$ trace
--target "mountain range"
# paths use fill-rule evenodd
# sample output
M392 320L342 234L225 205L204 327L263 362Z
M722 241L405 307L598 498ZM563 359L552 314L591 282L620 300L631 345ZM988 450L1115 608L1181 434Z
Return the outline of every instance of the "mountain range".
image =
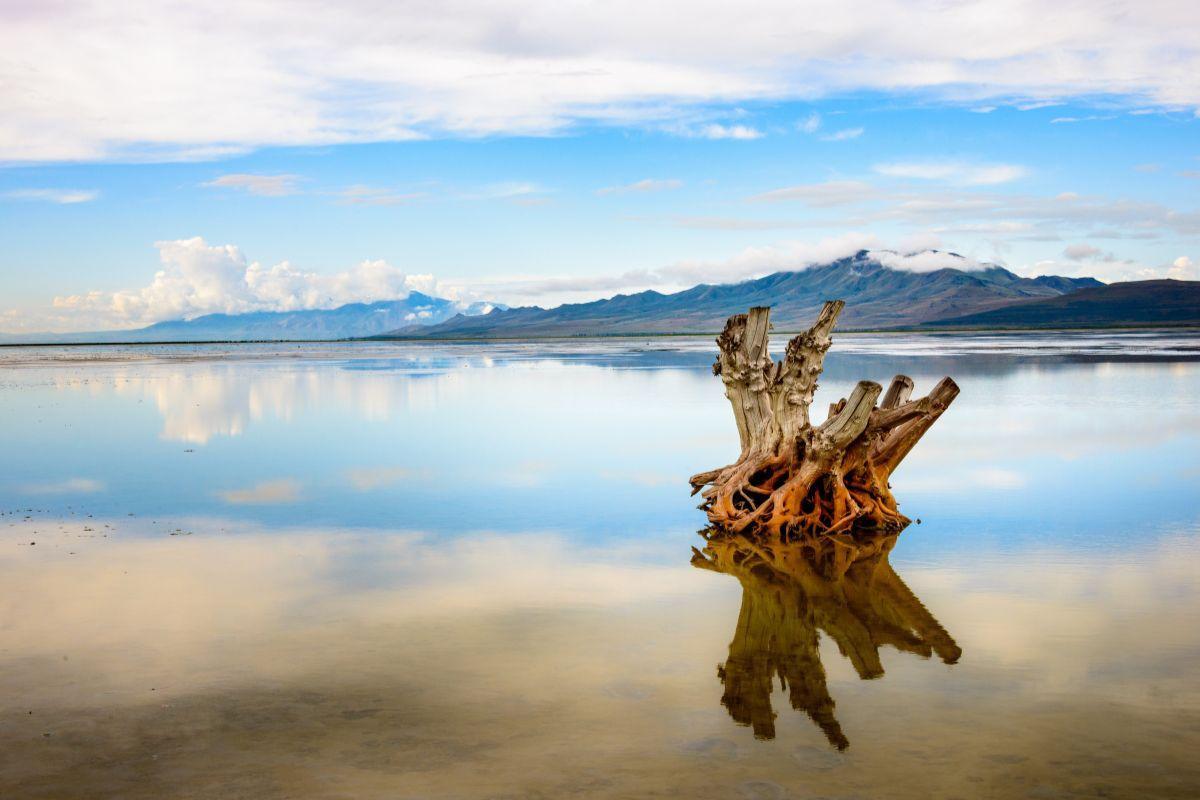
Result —
M163 321L141 329L64 334L40 334L0 335L0 342L93 343L230 341L307 340L332 340L367 337L396 329L435 324L461 314L466 317L485 313L493 308L493 304L477 302L464 307L454 301L413 291L406 298L381 302L348 304L332 309L316 309L280 312L263 311L238 314L210 314L187 320Z
M952 326L958 328L1023 328L1162 325L1200 325L1200 282L1163 279L1110 284L1084 289L1055 297L1034 299L973 314L930 322L930 326Z
M0 335L0 343L80 343L381 339L483 339L697 333L719 332L728 316L756 305L771 305L773 326L782 331L806 329L827 298L847 301L839 322L841 330L1071 327L1141 325L1200 325L1200 282L1163 280L1105 284L1094 279L1052 276L1025 278L997 265L979 265L953 253L937 253L940 261L954 265L922 273L891 267L893 253L862 251L829 263L730 284L703 284L673 294L649 291L551 308L506 306L478 301L468 306L416 292L400 300L349 304L334 309L206 315L192 319L161 322L141 329L87 333Z
M847 302L838 325L843 330L915 327L943 319L961 317L1032 299L1054 298L1077 290L1104 286L1096 279L1053 276L1023 278L997 265L981 268L957 254L941 254L951 263L961 262L961 266L922 272L891 268L879 259L888 255L862 250L853 256L797 271L785 271L733 284L704 284L673 294L651 291L547 309L532 307L500 309L475 317L457 316L438 324L419 328L407 326L383 335L389 338L489 338L719 332L728 316L756 305L771 305L773 325L780 330L806 329L826 299L837 298Z

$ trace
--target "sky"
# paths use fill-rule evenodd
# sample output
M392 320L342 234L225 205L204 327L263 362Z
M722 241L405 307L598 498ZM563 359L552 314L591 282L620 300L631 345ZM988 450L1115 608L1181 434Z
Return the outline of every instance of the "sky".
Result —
M912 253L938 248L1027 274L1091 275L1106 281L1200 277L1200 8L1193 2L991 0L986 2L561 2L223 2L0 0L0 332L69 331L126 328L206 313L311 308L400 297L415 289L457 300L545 306L649 289L672 291L703 282L726 282L836 259L864 248ZM937 269L937 255L897 261L907 269Z

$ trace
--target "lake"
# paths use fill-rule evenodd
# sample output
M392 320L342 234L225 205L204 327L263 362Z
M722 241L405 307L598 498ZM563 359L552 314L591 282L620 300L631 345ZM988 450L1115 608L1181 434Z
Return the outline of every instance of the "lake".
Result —
M689 564L704 520L686 478L735 459L738 438L706 337L486 344L349 344L0 348L0 798L69 798L927 798L1200 797L1200 336L1181 332L978 335L836 335L814 410L845 396L856 381L910 374L919 396L950 374L963 392L892 478L901 510L914 520L891 551L886 582L836 595L800 585L786 602L756 599L754 586Z

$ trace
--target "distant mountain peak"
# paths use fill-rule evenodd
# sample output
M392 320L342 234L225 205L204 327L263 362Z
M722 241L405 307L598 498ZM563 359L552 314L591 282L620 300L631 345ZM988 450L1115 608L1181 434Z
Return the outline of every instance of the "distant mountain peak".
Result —
M481 338L711 332L719 330L728 316L756 305L773 306L772 322L781 330L796 330L806 327L826 299L844 299L848 305L842 317L843 328L861 329L915 326L937 319L989 310L1031 298L1055 296L1098 283L1093 280L1061 277L1027 279L997 265L981 263L958 254L929 250L908 253L865 249L842 259L729 284L702 284L669 295L651 290L551 308L526 307L495 311L484 316L456 316L439 324L420 329L406 328L385 335L448 338Z

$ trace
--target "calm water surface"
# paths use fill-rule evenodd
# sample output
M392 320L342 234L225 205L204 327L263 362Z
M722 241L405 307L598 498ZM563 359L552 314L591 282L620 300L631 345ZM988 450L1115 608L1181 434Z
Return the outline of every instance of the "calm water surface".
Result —
M0 349L0 798L1013 798L1200 797L1200 339L1192 335L840 336L836 340L814 409L845 395L857 380L911 374L921 394L948 373L963 393L892 478L901 509L915 520L872 580L765 587L689 564L703 522L685 478L733 459L737 437L706 338L479 345L291 345Z

